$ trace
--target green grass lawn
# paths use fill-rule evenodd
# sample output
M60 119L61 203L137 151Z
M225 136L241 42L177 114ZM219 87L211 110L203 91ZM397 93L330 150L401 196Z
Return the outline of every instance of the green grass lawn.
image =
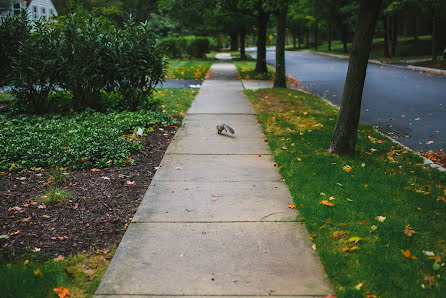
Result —
M1 92L0 93L0 103L3 102L7 103L12 101L14 100L14 96L9 93Z
M138 127L147 127L150 131L150 126L157 125L179 125L178 118L182 117L190 106L197 93L195 90L161 88L155 95L160 101L165 112L148 112L144 111L103 114L99 113L87 113L75 115L60 116L50 115L46 116L14 115L0 114L0 174L7 174L3 171L19 169L23 170L29 167L46 167L59 156L63 156L63 152L67 151L74 156L67 155L67 163L98 167L93 161L98 161L97 157L102 156L105 152L112 155L113 162L128 158L127 154L132 150L138 150L140 146L128 140L123 134L131 132ZM54 257L31 251L25 255L15 257L11 255L9 260L0 259L0 297L58 297L52 290L58 287L68 288L73 297L92 297L114 253L114 243L110 243L110 251L93 254L87 254L81 253L74 256L65 256L65 260L54 260ZM80 163L68 159L77 157L82 158L85 150L89 151L88 159ZM10 236L5 234L0 231L0 238L7 238ZM59 160L56 164L68 166L63 161ZM71 135L67 144L67 135ZM11 169L11 163L16 164Z
M396 56L391 58L384 58L384 38L374 38L372 48L370 54L370 59L378 60L384 62L392 62L412 60L431 60L431 36L420 36L416 42L413 38L403 37L398 37ZM349 54L344 52L343 43L339 40L334 40L332 43L332 51L328 51L328 42L325 41L319 46L317 51L327 53L348 56ZM351 49L351 43L346 44L349 52ZM308 50L314 51L314 47Z
M256 91L245 91L257 112L283 179L287 183L299 213L300 220L305 224L338 297L364 297L371 294L380 297L446 297L446 270L444 264L446 256L446 190L446 174L425 166L419 156L401 147L377 133L369 125L360 125L356 155L352 157L341 157L327 152L336 121L337 110L316 96L288 89L264 89Z
M166 70L166 79L204 79L207 73L213 62L214 61L208 60L180 60L168 59L168 66Z
M234 61L234 63L237 69L241 79L262 80L270 80L274 79L275 68L269 65L267 65L268 69L268 73L259 73L255 72L256 61Z

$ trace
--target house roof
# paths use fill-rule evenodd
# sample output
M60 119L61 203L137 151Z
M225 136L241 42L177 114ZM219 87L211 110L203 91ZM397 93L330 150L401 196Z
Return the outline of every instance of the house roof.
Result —
M26 0L24 1L26 5L26 7L29 7L30 3L31 5L32 0Z

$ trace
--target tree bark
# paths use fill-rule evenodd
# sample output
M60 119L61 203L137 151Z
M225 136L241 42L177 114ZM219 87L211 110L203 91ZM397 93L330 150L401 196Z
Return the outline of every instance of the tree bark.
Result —
M438 53L438 47L439 49L438 40L439 40L438 35L439 27L438 29L439 21L439 17L435 11L433 11L432 14L432 61L433 63L437 63Z
M386 58L390 58L390 41L389 34L390 36L388 20L388 16L385 15L383 20L384 32L384 57Z
M287 5L283 5L280 10L276 12L277 22L277 28L276 51L276 70L274 82L273 88L286 88L286 84L285 61L285 47L286 27Z
M303 41L302 43L302 33L301 29L299 29L298 36L298 48L300 49L302 45Z
M310 41L309 43L310 35L310 30L308 29L305 30L306 36L306 41L305 48L309 48L310 46Z
M317 52L318 48L318 41L319 43L318 36L318 32L319 34L318 29L318 21L316 18L315 25L315 41L314 48Z
M296 35L297 35L295 31L294 30L292 34L293 40L293 49L296 49L296 43L297 45L296 41L297 37Z
M245 49L246 43L246 31L243 29L240 33L240 59L243 60L247 60Z
M332 28L331 24L328 24L328 51L331 51L332 37Z
M236 33L231 33L230 37L231 39L231 51L238 51L238 34Z
M392 46L391 49L391 53L392 57L394 57L396 56L397 40L397 15L394 15L392 18L392 38L391 42Z
M342 37L344 53L348 53L347 42L348 42L347 31L347 25L344 24L343 26L342 33Z
M339 117L331 141L328 152L343 155L353 155L355 152L355 148L357 136L357 131L359 123L363 88L366 75L367 66L378 12L381 4L381 0L360 0L360 5L349 63L340 110Z
M269 13L265 12L263 8L260 5L258 9L257 24L258 29L257 34L257 43L256 41L257 49L257 56L255 72L265 73L268 73L266 62L266 54L267 32L267 25L269 17Z

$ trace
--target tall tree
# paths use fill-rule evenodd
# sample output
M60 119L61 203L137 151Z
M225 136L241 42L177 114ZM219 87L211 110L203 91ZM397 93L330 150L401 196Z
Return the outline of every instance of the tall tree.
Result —
M329 152L341 155L347 154L350 155L354 154L357 136L357 131L359 123L363 88L366 75L367 66L375 28L376 21L380 6L382 0L360 0L360 3L355 32L344 89L338 120L331 141Z
M267 0L266 5L267 3L268 10L275 14L277 27L276 29L277 33L276 40L276 69L274 83L273 88L286 88L285 56L286 27L286 23L288 7L288 0Z
M257 39L256 43L257 47L257 52L256 67L254 71L264 73L268 72L266 62L266 55L267 33L267 25L270 14L264 7L265 0L258 0L255 6L257 13Z

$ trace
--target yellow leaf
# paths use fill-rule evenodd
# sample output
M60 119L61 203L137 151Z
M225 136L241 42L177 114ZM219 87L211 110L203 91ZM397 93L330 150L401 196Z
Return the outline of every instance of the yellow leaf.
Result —
M347 240L350 242L354 242L354 244L356 244L363 239L359 238L361 237L354 236L356 237L352 237Z
M288 208L291 209L296 209L296 206L294 205L288 205Z
M71 294L69 290L65 288L61 287L56 287L58 288L54 288L53 291L57 294L59 298L65 298L67 296L71 297Z
M407 258L410 258L411 254L409 250L401 250L402 254Z
M343 249L344 252L349 252L359 249L359 246L358 248L355 244L354 246L348 247Z
M323 200L319 203L321 204L329 206L334 206L334 204L326 200Z
M343 168L344 171L348 173L352 170L352 167L348 165L345 165Z
M43 275L39 267L34 271L34 275L39 276L43 276Z

